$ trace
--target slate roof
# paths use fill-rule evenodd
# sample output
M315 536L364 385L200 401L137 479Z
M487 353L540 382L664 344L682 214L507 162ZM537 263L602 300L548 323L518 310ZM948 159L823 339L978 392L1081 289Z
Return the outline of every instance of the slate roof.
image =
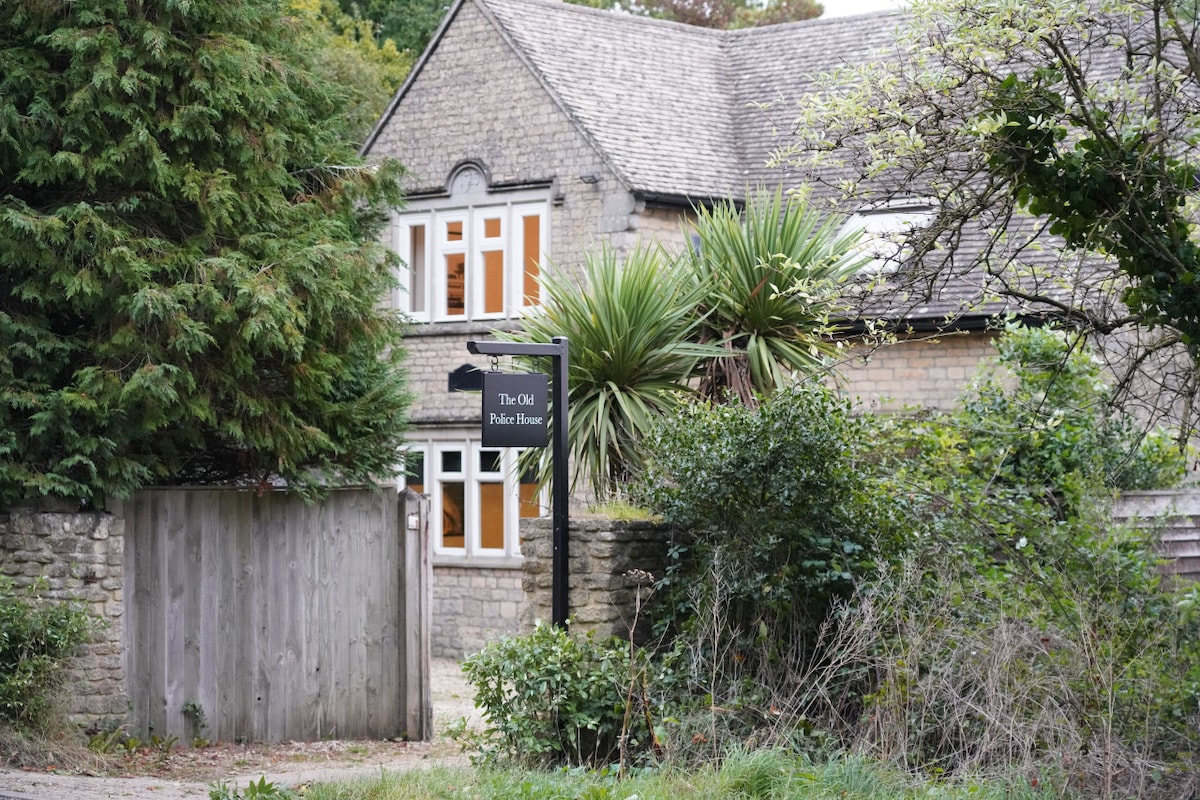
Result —
M558 0L456 0L427 50L363 146L365 154L398 107L411 83L418 78L425 60L464 3L476 3L518 55L630 191L648 199L682 203L730 198L741 199L755 186L799 185L804 179L767 163L774 150L788 142L792 121L790 104L816 89L817 77L843 66L885 57L906 15L898 11L806 21L730 31L708 29L569 4ZM1001 311L1027 311L1011 301L979 303L988 281L979 269L949 270L922 286L917 282L861 307L863 315L932 323L962 317L983 319ZM982 252L988 237L981 231L967 230L959 244L965 251Z
M715 30L573 5L557 0L458 0L446 18L451 20L463 2L476 2L494 22L504 37L630 190L645 197L696 200L744 196L747 187L778 184L782 173L766 163L787 132L788 114L783 107L766 114L752 105L781 98L794 100L812 88L812 76L846 62L862 61L890 42L890 30L902 16L890 13L816 20L734 31ZM401 100L408 85L404 85L363 147L366 152ZM414 81L422 65L418 64L408 82Z

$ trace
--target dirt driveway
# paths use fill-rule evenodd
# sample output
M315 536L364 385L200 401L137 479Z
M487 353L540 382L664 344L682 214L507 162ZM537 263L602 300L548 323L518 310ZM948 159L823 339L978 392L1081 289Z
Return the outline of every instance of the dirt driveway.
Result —
M32 772L0 769L0 800L104 800L110 798L150 798L154 800L208 800L210 784L219 781L242 787L261 776L274 783L296 787L307 783L367 776L384 771L399 771L440 763L466 763L457 746L440 736L448 724L464 716L478 722L479 717L473 706L471 690L455 661L437 658L431 666L435 740L427 743L344 741L328 741L309 743L287 743L273 746L224 744L198 750L184 749L129 760L121 777L97 777L48 771Z

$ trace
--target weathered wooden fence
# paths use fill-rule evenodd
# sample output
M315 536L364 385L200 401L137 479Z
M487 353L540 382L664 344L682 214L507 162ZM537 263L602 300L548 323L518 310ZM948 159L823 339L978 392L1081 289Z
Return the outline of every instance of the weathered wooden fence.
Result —
M314 740L329 737L428 737L431 732L428 650L430 570L423 499L412 493L398 497L394 490L336 490L314 505L283 493L201 489L140 490L120 508L126 522L125 650L131 729L136 734L232 741Z
M1193 580L1200 580L1200 488L1191 486L1180 489L1149 491L1132 491L1124 493L1114 508L1114 514L1118 519L1129 520L1155 529L1162 553L1168 559L1164 567L1164 572Z

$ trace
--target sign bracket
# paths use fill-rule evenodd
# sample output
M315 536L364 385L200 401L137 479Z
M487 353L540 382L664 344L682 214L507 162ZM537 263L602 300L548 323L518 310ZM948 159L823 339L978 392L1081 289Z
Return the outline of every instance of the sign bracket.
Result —
M568 339L557 335L548 343L503 342L493 341L467 341L467 349L472 354L493 356L510 355L532 357L550 357L552 361L550 381L552 412L551 460L552 464L552 586L551 594L552 623L558 627L566 628L569 614L568 591L569 565L569 448L567 403L568 383Z

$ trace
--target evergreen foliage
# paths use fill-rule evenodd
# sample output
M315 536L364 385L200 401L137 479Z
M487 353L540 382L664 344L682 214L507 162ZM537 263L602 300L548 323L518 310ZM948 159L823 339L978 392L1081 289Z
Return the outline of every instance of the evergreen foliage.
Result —
M350 142L361 143L382 115L388 103L409 73L415 56L412 52L399 49L394 41L377 33L378 25L354 12L345 14L334 0L290 0L289 9L309 24L315 50L314 65L322 75L342 87L348 94L342 117Z
M0 22L0 505L28 496L59 495L97 501L126 494L141 484L283 477L302 487L323 479L364 480L391 470L408 400L399 366L400 322L378 302L391 285L390 257L376 239L384 206L399 201L395 166L365 168L341 137L344 94L315 77L307 29L275 0L162 0L65 3L25 0L8 6Z
M349 14L360 14L377 25L379 30L378 36L382 40L391 39L399 51L406 52L415 57L423 52L450 6L449 0L338 0L342 10Z
M38 583L19 591L8 576L0 576L0 724L29 729L43 728L50 723L56 691L62 686L66 676L63 667L76 648L90 640L97 623L78 603L48 602L37 596L46 587Z
M622 261L608 248L585 256L583 283L549 272L540 281L547 302L525 318L523 330L499 335L509 341L544 342L565 334L569 342L568 432L574 460L600 498L619 491L642 466L642 441L651 425L661 418L676 416L690 393L686 382L698 373L702 359L721 358L725 352L718 347L696 343L700 321L696 312L702 292L657 246L638 246ZM541 458L541 476L548 479L551 465L541 452L531 449L525 456L530 463Z
M781 389L755 407L698 403L656 426L647 445L647 467L632 493L670 525L688 533L690 544L672 548L673 564L657 586L664 591L658 626L683 632L682 642L695 641L696 630L717 618L716 628L698 638L713 641L691 661L697 684L717 696L714 703L768 705L795 690L794 680L828 655L821 646L821 630L832 610L881 565L894 562L905 548L902 520L882 488L880 477L861 455L861 445L874 437L873 419L855 416L849 403L821 385ZM736 652L736 669L724 661ZM744 690L755 697L733 701Z
M682 255L690 280L702 288L703 295L698 306L700 340L721 344L729 357L708 359L699 389L704 397L722 403L729 395L750 406L799 374L816 374L825 370L838 348L830 339L836 328L832 321L844 296L847 284L865 264L859 232L839 233L843 218L825 213L795 194L785 198L781 187L772 191L760 190L749 196L744 213L731 202L720 203L710 209L700 208L691 231L698 246Z
M1009 488L1020 487L1068 502L1078 502L1080 487L1098 486L1121 489L1153 489L1176 485L1185 475L1185 457L1164 431L1156 430L1145 436L1141 425L1130 415L1113 413L1109 402L1111 390L1101 364L1079 334L1050 327L1027 328L1011 323L997 342L997 364L1008 376L991 369L981 373L967 392L953 422L962 430L973 472L992 484Z

